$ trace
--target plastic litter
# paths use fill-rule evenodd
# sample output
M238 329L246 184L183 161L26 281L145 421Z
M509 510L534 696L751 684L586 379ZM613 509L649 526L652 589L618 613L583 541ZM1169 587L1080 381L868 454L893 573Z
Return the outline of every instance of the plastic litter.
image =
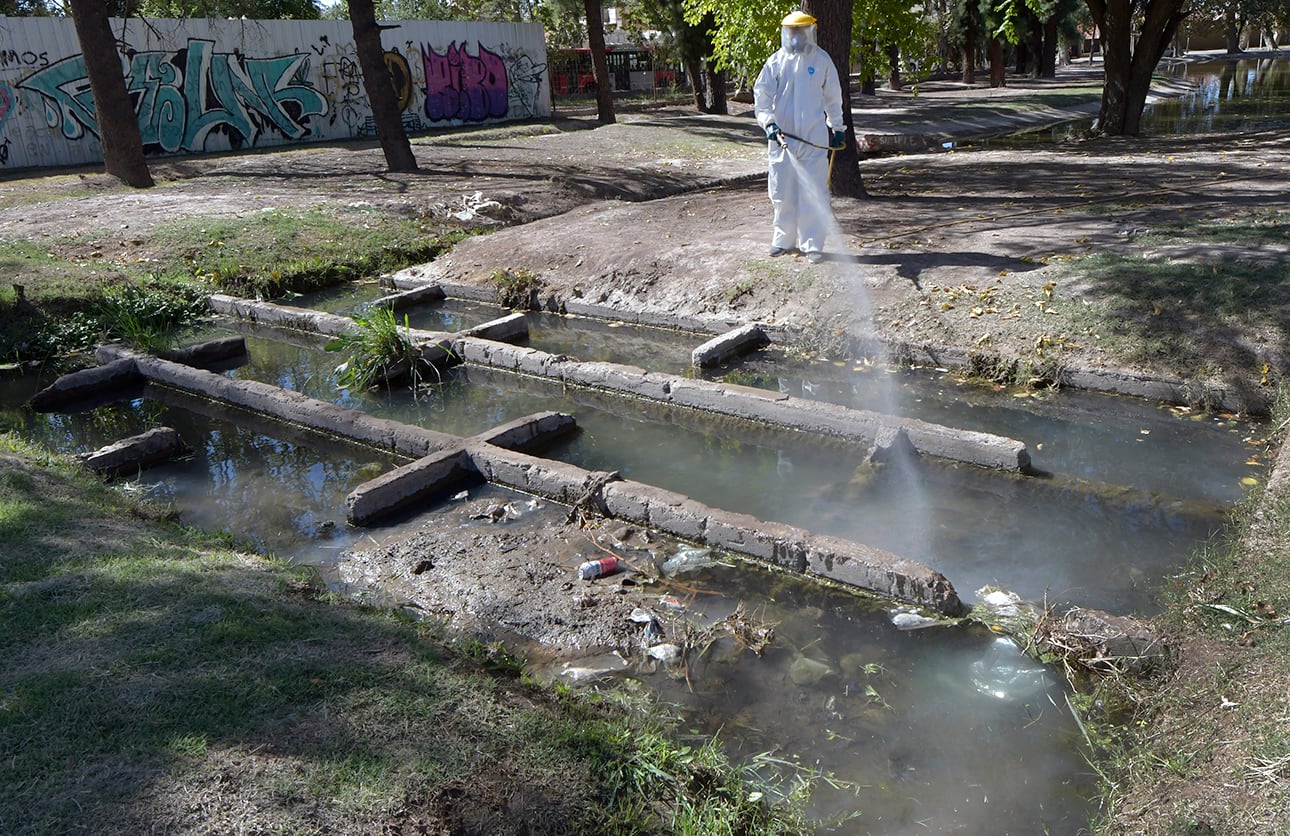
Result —
M945 623L937 619L906 611L896 611L891 618L891 622L898 630L913 630L936 626Z
M573 682L582 682L624 670L629 667L628 661L615 651L607 655L590 658L576 662L566 662L557 675Z
M665 577L672 577L679 574L686 574L699 571L712 566L719 565L711 556L711 550L706 548L683 548L670 557L659 567Z
M1055 683L1055 679L1046 667L1024 655L1010 639L1000 638L995 640L982 658L971 664L970 675L973 685L979 693L1004 701L1027 699L1044 691Z
M647 649L647 655L666 664L671 664L675 662L680 658L681 650L677 645L669 643L665 643L655 645Z

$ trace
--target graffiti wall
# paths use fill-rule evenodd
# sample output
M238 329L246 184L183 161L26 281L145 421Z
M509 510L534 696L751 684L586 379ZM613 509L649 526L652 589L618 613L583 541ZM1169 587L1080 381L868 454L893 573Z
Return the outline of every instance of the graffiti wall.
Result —
M123 72L136 112L148 156L221 152L313 141L330 141L376 136L349 21L113 20ZM413 134L450 126L550 117L551 106L541 25L413 21L396 23L381 36L407 131ZM98 163L102 160L94 103L72 21L64 18L0 18L0 170Z

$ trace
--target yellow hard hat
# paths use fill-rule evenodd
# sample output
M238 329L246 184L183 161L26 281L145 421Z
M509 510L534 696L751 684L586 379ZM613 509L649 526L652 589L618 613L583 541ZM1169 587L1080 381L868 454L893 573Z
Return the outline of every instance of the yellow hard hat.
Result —
M816 19L810 15L802 11L795 11L786 16L782 22L782 26L791 27L801 27L816 24Z

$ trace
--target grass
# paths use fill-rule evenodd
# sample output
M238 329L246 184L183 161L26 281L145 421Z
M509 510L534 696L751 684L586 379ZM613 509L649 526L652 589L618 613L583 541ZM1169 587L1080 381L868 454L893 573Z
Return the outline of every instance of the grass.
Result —
M225 290L269 297L288 291L304 292L430 260L465 233L448 233L427 219L413 215L398 219L369 209L343 206L327 210L315 209L299 212L267 211L244 218L189 220L160 227L153 232L159 253L152 267L164 274L187 274Z
M351 334L342 334L327 344L326 351L349 353L347 359L337 367L337 385L342 388L365 390L381 384L389 384L401 378L411 377L413 389L419 384L423 362L416 347L410 339L410 328L406 314L402 333L392 308L377 308L369 313L357 315L353 318L358 331Z
M646 715L592 694L540 687L524 678L522 663L494 644L446 635L439 627L332 597L310 572L246 554L231 539L203 534L167 521L167 510L145 504L86 475L70 458L50 454L11 435L0 435L0 536L7 546L0 579L0 832L183 830L201 810L202 826L217 831L377 832L408 827L438 832L471 826L533 832L806 833L800 814L802 794L780 799L725 760L714 740L693 746L675 742L660 715Z
M0 271L13 278L0 292L0 361L46 360L88 349L105 336L128 337L147 351L168 346L167 327L153 316L162 305L161 297L169 290L187 306L198 293L223 292L267 298L314 290L428 261L468 233L415 215L394 218L368 209L342 206L333 210L271 211L244 218L177 221L154 229L142 247L109 256L97 240L69 237L37 244L13 240L0 241ZM14 284L22 285L23 301L19 300Z
M1290 611L1290 563L1267 556L1290 554L1290 498L1278 487L1252 493L1240 510L1230 540L1213 542L1196 554L1185 571L1171 579L1162 601L1163 611L1154 624L1175 646L1174 666L1146 680L1107 678L1086 704L1120 711L1122 721L1101 736L1099 768L1107 777L1107 819L1100 832L1123 832L1131 820L1134 833L1215 833L1284 832L1284 811L1290 800L1290 711L1290 672L1284 663L1290 647L1286 616ZM1278 433L1267 441L1272 450L1282 446L1290 406L1283 391L1273 418Z

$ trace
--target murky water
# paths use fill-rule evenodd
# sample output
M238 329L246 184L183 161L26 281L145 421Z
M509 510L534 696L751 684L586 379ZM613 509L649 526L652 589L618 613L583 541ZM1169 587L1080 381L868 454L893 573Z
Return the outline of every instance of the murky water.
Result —
M1236 61L1162 62L1158 72L1195 84L1195 89L1183 95L1149 103L1144 110L1139 130L1143 136L1182 136L1222 131L1241 131L1283 129L1290 124L1290 60L1268 58L1247 58ZM1011 147L1052 143L1096 127L1096 118L1082 118L1042 129L987 139L946 143L945 148L988 147Z
M925 519L917 538L889 525L895 512L913 501L891 468L870 471L857 451L787 434L479 369L457 370L413 399L407 392L354 393L336 389L334 367L344 358L322 349L323 339L248 337L250 361L228 374L272 383L369 412L464 436L541 409L574 413L582 432L551 455L592 469L618 469L626 476L686 493L712 505L782 521L907 553L910 542L926 543L920 558L945 572L966 599L985 583L997 583L1030 598L1066 599L1119 611L1149 609L1153 585L1223 521L1216 511L1236 497L1256 426L1190 417L1143 404L1058 393L1040 400L963 386L941 373L891 376L928 418L956 417L1045 446L1054 472L1136 486L1147 483L1186 488L1193 506L1138 489L1127 495L949 465L920 462L912 473ZM823 816L850 816L845 832L1076 832L1088 819L1086 799L1094 784L1079 755L1080 737L1058 679L985 630L946 626L905 632L893 627L891 606L740 565L711 568L684 580L688 588L716 594L677 594L699 626L716 623L742 605L761 622L776 624L776 639L760 659L724 639L682 673L664 668L640 674L662 697L685 707L694 729L719 735L737 756L783 776L786 762L824 770L834 777L817 788L812 809ZM372 451L153 388L116 403L76 413L38 416L10 410L5 419L57 450L85 451L159 423L174 426L196 451L191 458L145 472L134 486L175 502L187 523L235 531L275 553L324 564L365 532L343 526L343 495L392 463ZM737 371L765 386L811 389L811 395L864 406L867 378L885 372L859 364L801 363L766 355L741 363ZM678 337L673 358L648 350L648 334L614 328L577 333L577 321L557 320L567 353L676 363L692 343ZM0 383L0 403L17 404L30 394L30 383Z
M1046 478L1024 477L929 461L916 464L906 479L893 467L872 469L864 464L864 451L695 413L476 368L458 369L414 399L404 392L358 394L336 389L333 370L342 357L316 347L249 337L250 362L229 374L270 383L378 415L462 436L541 410L567 411L576 417L581 433L548 455L591 469L619 470L625 477L679 491L708 504L848 538L922 560L946 574L966 600L985 584L1005 586L1032 600L1070 601L1120 611L1151 611L1154 584L1223 523L1222 509L1242 495L1241 480L1259 472L1260 464L1246 464L1257 449L1260 427L1233 418L1193 420L1172 410L1133 401L1061 392L1040 399L960 385L946 376L893 375L916 393L931 419L1012 436L1036 446L1035 462L1054 474ZM818 364L810 374L820 396L830 373L858 377L885 373ZM894 525L915 502L920 512L914 524ZM835 382L837 392L853 391Z

